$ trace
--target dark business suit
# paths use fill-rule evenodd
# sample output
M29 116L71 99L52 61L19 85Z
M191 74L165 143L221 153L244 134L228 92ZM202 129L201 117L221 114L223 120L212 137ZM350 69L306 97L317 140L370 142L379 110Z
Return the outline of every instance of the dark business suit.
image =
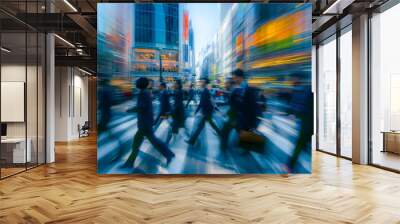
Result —
M157 138L154 134L152 125L154 120L153 117L152 99L150 93L146 90L141 90L138 95L137 104L137 124L138 130L134 137L131 154L125 164L127 166L131 166L135 160L139 150L139 148L143 141L145 136L149 140L152 145L165 157L166 157L168 162L175 154L170 150L166 144Z
M99 123L98 127L99 131L105 131L107 130L107 126L111 118L112 94L112 90L108 82L104 82L102 87L100 88L99 93L99 106L101 114L101 118L98 123Z
M169 116L171 108L170 106L169 95L170 94L166 91L168 90L162 90L160 93L159 99L160 105L160 109L157 117L154 123L156 128L159 126L162 120L162 119L166 119Z
M183 100L183 91L181 90L175 90L174 93L173 98L174 96L174 103L172 111L172 116L173 120L172 127L172 132L174 133L178 133L179 128L180 128L184 127L185 119L184 107Z
M239 109L238 124L238 128L242 130L249 130L256 129L259 123L260 122L258 117L262 115L261 107L260 106L257 101L258 97L258 90L252 87L246 85L246 87L242 88L240 93L241 97L241 101Z
M214 110L214 106L211 99L211 95L208 89L204 87L204 89L201 93L200 98L200 102L197 108L195 113L201 112L201 117L198 124L194 130L192 135L188 142L191 144L194 144L204 127L206 122L208 122L211 126L217 133L219 135L220 135L220 131L215 123L212 118L212 115Z
M241 102L240 89L236 88L234 88L229 94L228 102L229 108L226 114L228 119L227 120L224 124L221 130L221 146L224 147L226 146L229 136L229 135L232 130L232 129L237 127L237 123L238 115L241 105Z
M188 107L191 101L194 100L195 100L195 91L193 89L189 89L188 93L188 97L187 102L185 107Z
M291 113L297 117L300 121L300 125L299 136L295 148L291 157L289 160L288 165L291 171L294 168L299 158L301 152L307 150L306 146L311 142L311 137L313 133L313 94L309 86L301 86L296 88L296 90L292 93L292 97L290 103L291 109ZM309 147L307 153L311 153Z

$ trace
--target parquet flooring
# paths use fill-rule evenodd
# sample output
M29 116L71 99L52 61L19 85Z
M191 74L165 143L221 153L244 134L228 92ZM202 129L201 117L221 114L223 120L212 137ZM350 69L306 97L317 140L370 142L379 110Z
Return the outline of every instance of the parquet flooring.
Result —
M96 175L96 138L91 137L66 144L56 144L56 163L40 167L0 181L0 223L153 223L305 223L400 223L400 175L368 166L353 165L351 162L318 152L313 153L313 174L284 177L277 175L194 176L170 176Z

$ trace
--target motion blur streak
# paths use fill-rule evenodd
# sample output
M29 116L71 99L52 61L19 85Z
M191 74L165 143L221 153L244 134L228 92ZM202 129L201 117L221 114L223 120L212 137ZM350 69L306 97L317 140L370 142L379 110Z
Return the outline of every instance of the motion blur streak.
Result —
M264 59L255 61L252 65L252 68L264 68L273 66L286 65L291 64L308 62L311 58L310 55L301 53L294 53L296 54L281 56L269 59Z
M98 3L98 49L98 108L97 112L98 126L98 173L107 174L143 173L150 174L231 174L254 173L311 173L311 136L313 132L313 96L311 90L311 8L311 4L211 3L146 3Z

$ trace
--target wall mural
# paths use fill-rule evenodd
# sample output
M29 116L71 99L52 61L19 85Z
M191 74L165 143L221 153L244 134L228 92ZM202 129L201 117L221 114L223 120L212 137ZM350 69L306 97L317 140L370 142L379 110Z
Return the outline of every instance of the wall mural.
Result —
M313 95L311 89L311 4L213 3L156 3L152 4L118 3L99 3L98 8L98 34L97 38L98 84L97 120L98 130L98 173L103 174L240 174L255 173L264 174L311 173L311 138L313 131Z

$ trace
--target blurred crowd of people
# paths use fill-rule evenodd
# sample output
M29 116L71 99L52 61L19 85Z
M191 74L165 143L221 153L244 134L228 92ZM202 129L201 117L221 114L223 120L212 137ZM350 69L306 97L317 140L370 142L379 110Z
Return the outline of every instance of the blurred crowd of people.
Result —
M245 72L239 68L232 72L230 77L225 79L224 89L213 89L209 87L210 82L207 77L201 77L197 83L197 88L191 83L184 89L181 79L175 79L171 87L164 82L160 81L158 89L154 92L154 81L145 77L141 77L136 80L135 85L138 92L129 97L136 102L136 106L127 112L132 113L137 113L137 131L134 136L131 152L123 167L133 167L141 145L145 138L165 157L168 165L175 155L169 146L171 141L179 137L183 137L188 145L195 145L207 122L220 140L220 146L223 151L229 148L229 135L235 130L239 136L238 143L251 146L262 145L266 142L266 137L256 129L264 119L263 114L268 108L267 101L272 98L286 105L283 111L286 115L294 117L299 123L299 134L292 155L287 163L286 169L290 173L296 164L301 151L305 149L311 141L313 122L313 97L309 86L301 84L301 74L291 76L292 86L289 91L284 91L265 96L263 91L248 84ZM110 110L112 98L111 89L105 80L101 85L99 106L101 113L101 118L98 125L100 131L106 130L111 114ZM163 121L167 121L169 125L167 141L163 141L154 134ZM191 129L185 127L185 120L191 116L195 116L195 122ZM223 124L219 126L215 119L216 112L223 118ZM152 102L158 104L156 114ZM179 129L185 129L181 133Z

